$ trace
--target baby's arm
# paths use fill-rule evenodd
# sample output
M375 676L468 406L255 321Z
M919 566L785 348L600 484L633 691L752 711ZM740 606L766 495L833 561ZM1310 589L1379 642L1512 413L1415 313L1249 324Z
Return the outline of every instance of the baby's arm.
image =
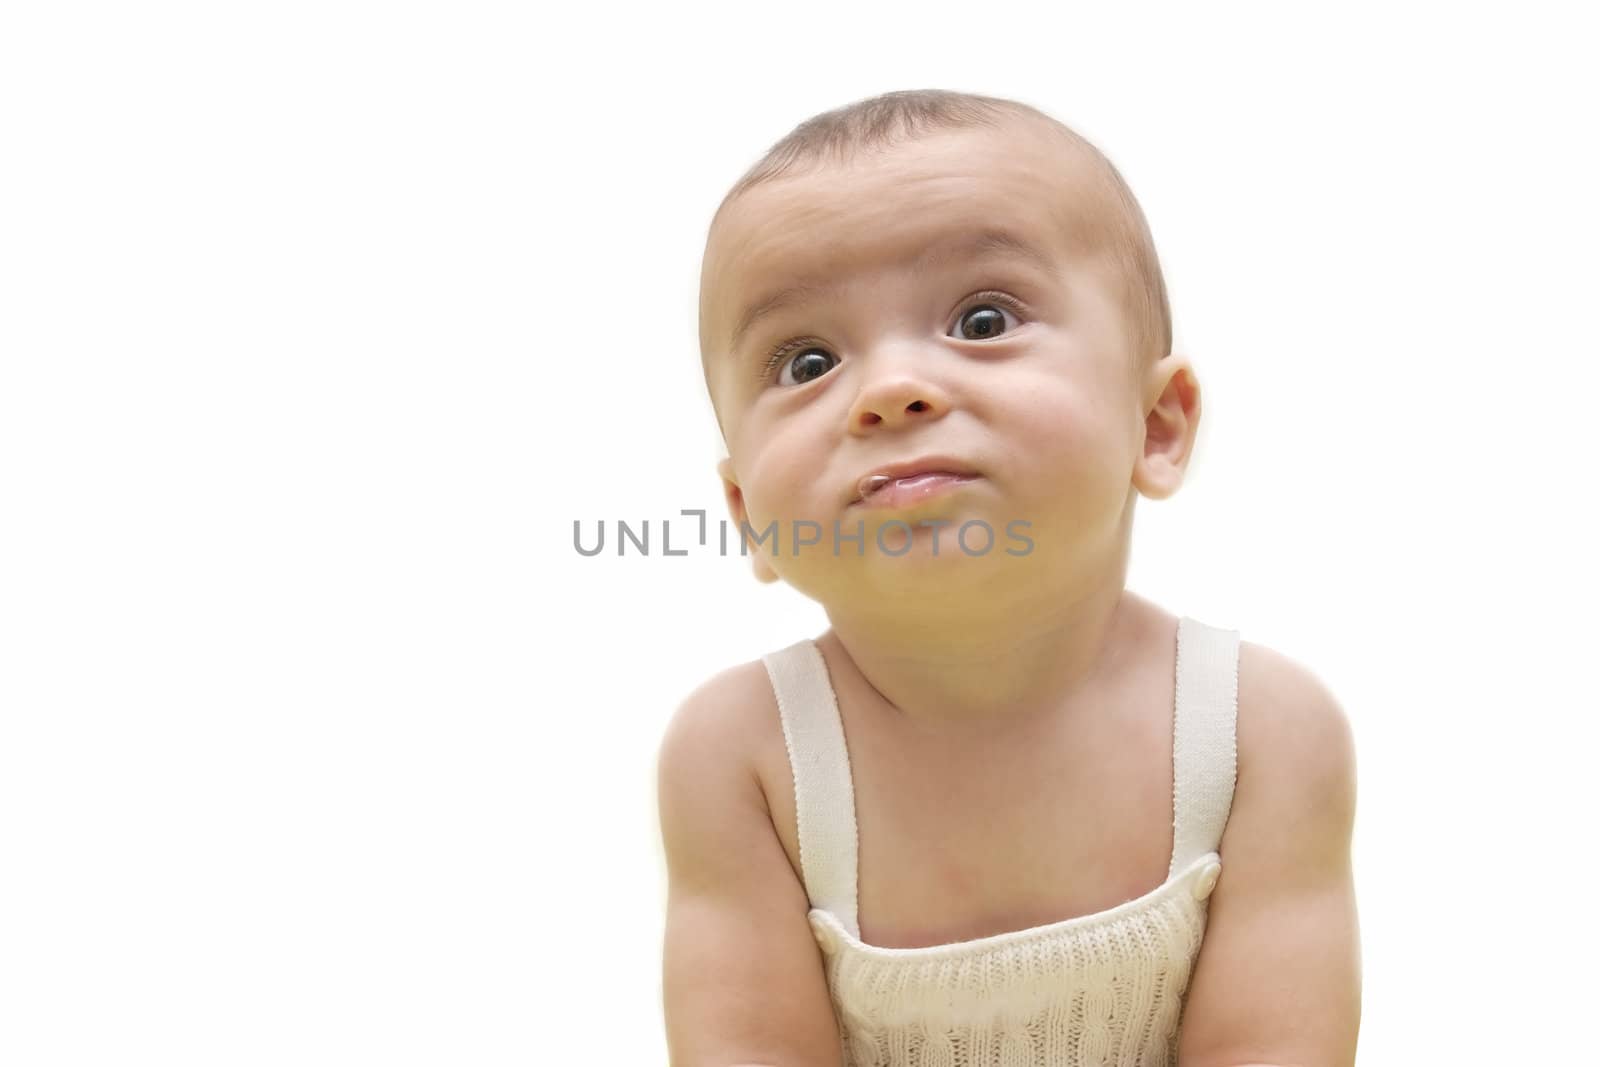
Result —
M1349 722L1333 695L1306 668L1268 649L1244 641L1240 653L1237 787L1220 850L1223 871L1211 896L1207 928L1186 998L1178 1056L1179 1067L1265 1067L1271 1065L1350 1067L1355 1060L1360 1014L1360 945L1351 856L1356 790L1354 742Z
M671 1067L839 1067L842 1050L819 949L808 920L809 901L777 836L753 762L752 725L773 699L764 666L758 661L723 671L691 694L674 714L661 743L658 761L658 799L668 878L663 987L668 1048Z

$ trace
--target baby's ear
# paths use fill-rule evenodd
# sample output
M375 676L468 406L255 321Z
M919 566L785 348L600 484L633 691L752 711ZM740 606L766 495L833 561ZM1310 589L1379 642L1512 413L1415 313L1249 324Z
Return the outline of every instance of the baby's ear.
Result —
M1146 380L1156 395L1147 412L1143 450L1136 463L1133 476L1134 485L1143 496L1152 499L1164 499L1174 494L1182 484L1185 469L1194 447L1201 412L1200 387L1190 362L1183 356L1170 354L1153 365Z
M734 526L732 546L743 545L744 529L749 520L742 493L729 457L725 457L718 462L718 474L721 481L729 514ZM767 584L778 581L780 577L765 558L761 544L753 544L743 550L748 552L756 579Z

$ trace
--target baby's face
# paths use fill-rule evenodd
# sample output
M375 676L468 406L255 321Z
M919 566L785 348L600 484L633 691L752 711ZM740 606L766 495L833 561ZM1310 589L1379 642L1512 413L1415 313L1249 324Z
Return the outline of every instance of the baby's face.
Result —
M757 186L728 205L708 241L702 281L702 344L730 455L719 467L734 522L748 521L758 534L776 519L781 541L750 549L762 579L781 578L821 601L877 586L889 572L962 574L986 582L1007 565L1015 575L1055 558L1102 559L1111 551L1132 497L1129 481L1142 447L1144 411L1112 268L1082 253L1073 210L1104 210L1102 197L1088 194L1088 169L1065 146L1024 126L939 133L840 166L828 164ZM953 457L978 476L914 505L889 507L857 501L859 480L877 467L930 456ZM987 553L968 555L955 542L956 527L975 518L987 523L995 537ZM794 554L790 533L797 519L819 524L822 542ZM1006 554L1024 547L1006 534L1013 520L1025 521L1033 559ZM865 521L864 551L848 540L834 552L833 527L853 535ZM881 552L875 534L891 518L913 527L909 551L903 529L886 529ZM937 554L925 519L950 521L938 534ZM975 552L984 541L976 529L965 543Z

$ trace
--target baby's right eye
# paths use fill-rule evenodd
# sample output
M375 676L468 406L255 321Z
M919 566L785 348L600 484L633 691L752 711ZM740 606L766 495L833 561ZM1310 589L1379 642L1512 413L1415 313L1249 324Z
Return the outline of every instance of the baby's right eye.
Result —
M797 385L804 384L827 373L837 361L837 357L820 347L805 341L785 343L775 350L768 362L764 373L769 375L774 368L782 364L778 377L778 385ZM804 369L791 376L798 366Z

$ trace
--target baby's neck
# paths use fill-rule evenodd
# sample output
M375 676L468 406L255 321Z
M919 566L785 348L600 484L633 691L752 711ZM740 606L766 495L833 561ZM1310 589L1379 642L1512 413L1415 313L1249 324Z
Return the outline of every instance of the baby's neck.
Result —
M832 627L820 640L831 642L868 690L875 692L886 712L939 731L961 732L970 726L987 734L1002 720L1019 726L1072 705L1112 671L1160 609L1125 589L1119 574L1116 581L1072 597L1053 596L1035 605L1007 604L990 619L964 615L959 623L907 625L903 619L890 620L828 611Z

